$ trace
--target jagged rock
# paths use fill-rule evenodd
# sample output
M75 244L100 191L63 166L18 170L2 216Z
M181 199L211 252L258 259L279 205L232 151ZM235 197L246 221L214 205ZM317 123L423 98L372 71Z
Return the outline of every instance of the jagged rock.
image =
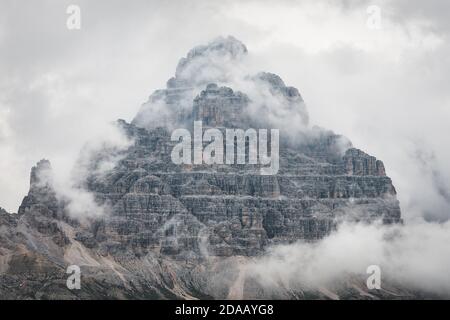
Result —
M176 83L176 80L188 82L191 86L195 84L200 84L204 85L215 80L221 80L226 77L227 69L231 66L225 62L228 61L235 61L243 58L247 53L247 49L244 44L232 36L228 36L227 38L220 37L206 45L198 46L189 51L185 58L180 59L176 69L175 78L172 82ZM206 68L208 72L204 72Z
M18 210L19 215L31 211L38 211L42 214L48 216L55 216L58 209L58 202L56 198L56 194L53 188L51 165L48 160L42 159L31 169L30 180L30 189L28 195L23 200Z
M213 127L227 127L234 126L245 121L242 114L246 104L248 103L248 97L244 94L240 92L233 92L232 88L224 87L218 87L216 83L212 83L207 85L205 90L202 91L200 95L195 98L193 104L193 112L192 116L195 120L199 120L203 121L203 125Z
M372 156L371 156L358 149L352 148L347 150L344 157L345 167L347 174L352 175L358 175L365 176L369 175L380 176L385 176L385 170L383 162L379 160Z

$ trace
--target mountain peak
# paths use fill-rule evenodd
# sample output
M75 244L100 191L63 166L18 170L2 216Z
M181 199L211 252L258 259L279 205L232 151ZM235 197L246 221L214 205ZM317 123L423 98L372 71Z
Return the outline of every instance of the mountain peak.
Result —
M219 37L211 41L205 45L200 45L196 46L190 50L185 58L181 58L178 64L176 71L176 76L182 76L185 71L190 65L195 64L199 60L203 59L207 57L212 58L222 58L230 60L236 60L240 59L248 53L247 48L243 43L232 36L225 37Z
M30 185L32 186L37 185L42 186L51 184L51 175L52 169L50 161L46 159L42 159L31 169L30 180Z
M206 45L199 45L190 50L187 55L187 60L191 60L199 56L204 56L205 54L216 53L222 55L227 55L233 58L238 58L248 53L245 45L240 41L234 37L230 36L224 37L220 36L211 41Z
M180 59L177 66L174 79L181 82L188 81L190 85L205 84L209 82L226 80L231 65L240 62L247 53L247 48L242 42L231 36L226 37L219 37L204 45L196 46L189 51L186 56Z
M243 43L232 36L216 38L205 45L199 45L190 50L185 57L181 58L177 66L175 76L169 79L165 89L156 90L142 106L133 121L136 126L145 128L166 127L185 125L184 120L191 120L194 104L194 99L204 91L212 96L214 89L213 84L225 94L220 101L217 96L215 102L219 104L225 102L233 110L247 116L247 120L256 119L251 123L244 123L246 127L264 125L270 127L276 127L287 120L295 125L296 129L305 127L308 123L308 114L303 100L298 90L294 87L287 86L279 76L273 73L264 72L254 73L246 67L247 48ZM230 112L231 118L236 117L237 113ZM239 96L234 97L233 92L238 92ZM204 110L212 109L205 106ZM228 123L236 123L234 120Z
M276 74L265 72L255 74L241 67L240 60L247 52L245 46L233 37L217 39L204 46L194 47L180 63L175 77L170 80L166 88L155 91L130 125L121 119L117 122L132 143L118 153L105 144L91 150L75 164L84 169L77 182L79 187L68 192L58 183L53 184L50 161L42 160L32 169L30 190L24 198L16 216L0 215L0 279L11 279L0 286L0 298L29 298L31 292L37 297L71 298L206 298L222 299L235 290L235 281L223 281L224 277L238 279L243 266L266 253L268 248L300 241L314 242L334 232L342 221L401 223L401 212L392 181L386 176L382 162L358 149L345 150L351 146L350 142L328 130L309 126L306 108L298 90L288 86ZM255 278L244 276L241 282L251 284L242 288L241 297L251 299L321 296L322 288L276 287L272 290ZM83 265L83 290L68 291L65 285L67 277L62 266ZM211 146L205 136L214 132L214 145L224 145L224 161L209 163L203 160L211 157L204 150ZM264 165L260 160L267 158L270 145L270 162L275 154L278 169L272 175L261 175ZM270 130L277 132L275 140L267 141L266 155L260 153L266 143L259 137ZM180 142L188 160L178 163L172 158ZM173 140L174 129L183 129L183 142ZM250 152L257 143L259 162L251 161ZM199 148L201 161L194 160ZM379 297L371 290L370 297ZM214 147L214 157L220 158ZM234 135L228 140L227 131ZM342 292L351 292L343 286Z

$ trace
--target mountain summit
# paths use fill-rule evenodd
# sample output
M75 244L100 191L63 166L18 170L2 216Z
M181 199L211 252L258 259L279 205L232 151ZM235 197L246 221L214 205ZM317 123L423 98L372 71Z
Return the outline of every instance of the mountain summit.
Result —
M51 167L48 161L42 161L32 170L30 192L24 199L17 216L0 213L2 232L0 236L0 298L237 298L276 298L327 297L319 288L286 287L276 283L270 286L248 275L242 277L241 267L253 258L264 255L268 247L300 241L315 242L330 234L344 220L372 222L379 221L388 224L401 222L399 205L394 187L381 161L351 146L349 140L328 130L311 127L303 98L296 88L289 86L276 74L265 72L252 73L244 67L248 48L233 37L217 39L206 45L193 48L178 64L174 77L168 80L165 88L154 92L130 124L120 119L117 124L133 144L120 150L103 147L93 152L83 164L86 172L77 187L93 196L97 206L105 209L106 214L93 216L81 221L70 212L77 200L59 197L57 188L51 185L51 179L43 179L40 173L46 172L45 177L51 177ZM205 128L280 129L280 169L276 175L263 176L259 174L259 164L176 165L170 158L175 142L170 139L172 130L180 127L192 132L193 121L202 121ZM66 268L70 265L80 265L82 276L81 290L69 290L66 286ZM351 282L335 289L335 295L347 294ZM405 295L405 291L393 288L394 295ZM378 296L390 294L379 291Z

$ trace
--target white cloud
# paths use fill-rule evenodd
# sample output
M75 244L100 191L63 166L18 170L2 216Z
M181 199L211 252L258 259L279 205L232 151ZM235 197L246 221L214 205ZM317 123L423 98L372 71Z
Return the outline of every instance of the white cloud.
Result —
M350 274L357 275L362 279L367 279L366 271L368 266L375 265L379 266L381 270L381 288L392 287L414 289L439 294L450 295L450 276L448 272L450 265L450 249L447 244L450 239L450 226L448 222L444 224L417 222L404 226L384 226L380 224L343 224L338 231L317 243L308 243L300 242L293 244L273 247L265 256L246 263L244 267L247 276L255 278L265 286L272 287L280 282L291 288L297 287L302 288L309 287L316 288L333 286L337 281L344 280Z

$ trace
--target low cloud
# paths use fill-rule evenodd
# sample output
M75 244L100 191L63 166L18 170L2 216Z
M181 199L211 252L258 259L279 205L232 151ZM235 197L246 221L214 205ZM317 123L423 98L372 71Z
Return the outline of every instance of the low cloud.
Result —
M383 282L387 285L410 290L414 289L446 296L450 296L450 249L448 245L450 238L450 223L430 223L423 221L418 221L410 224L386 226L381 224L364 224L344 223L331 235L316 243L299 242L288 245L281 245L270 248L264 256L246 264L244 268L246 274L256 279L265 287L273 287L283 283L286 287L309 288L327 287L345 279L350 275L356 275L366 280L369 275L365 272L370 265L378 265L381 269L382 280L381 285L383 289Z
M107 202L100 204L93 193L89 191L86 184L89 179L95 179L100 180L109 172L114 169L119 162L123 157L122 151L126 150L133 142L125 134L117 124L111 124L104 127L104 131L96 135L91 137L90 141L86 143L79 154L78 158L72 163L73 167L68 171L66 171L66 166L61 167L48 165L43 166L39 166L37 183L39 187L47 186L55 192L56 198L64 204L64 208L71 218L86 222L91 219L95 219L108 213L112 210Z

